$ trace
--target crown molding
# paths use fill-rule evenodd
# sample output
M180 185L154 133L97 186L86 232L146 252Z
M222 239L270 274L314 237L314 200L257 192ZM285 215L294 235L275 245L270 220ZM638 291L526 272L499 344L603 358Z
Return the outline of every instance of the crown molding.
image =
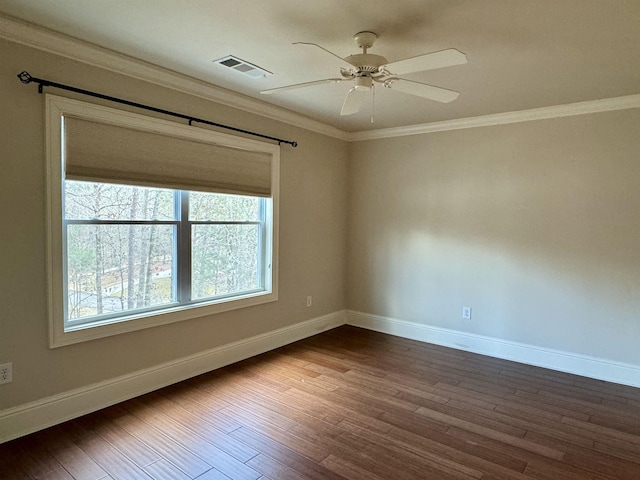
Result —
M430 133L515 123L588 114L636 108L640 108L640 94L631 95L546 107L472 117L400 127L357 132L352 132L347 135L347 140L352 142Z
M516 111L399 127L356 132L347 132L297 113L214 85L90 43L0 14L0 38L58 55L74 60L205 99L250 113L342 140L353 142L405 136L523 122L627 109L640 108L640 94Z
M250 113L306 129L318 133L343 140L347 140L347 133L336 128L291 111L211 84L105 48L32 24L0 14L0 38L61 56L87 64L192 95Z

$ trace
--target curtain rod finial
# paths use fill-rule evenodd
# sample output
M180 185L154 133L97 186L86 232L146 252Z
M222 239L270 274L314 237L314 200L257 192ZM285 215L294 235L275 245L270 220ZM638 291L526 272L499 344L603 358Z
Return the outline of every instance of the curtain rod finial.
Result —
M32 77L31 76L27 71L24 71L17 75L17 76L20 80L22 83L27 84L31 82L32 81Z

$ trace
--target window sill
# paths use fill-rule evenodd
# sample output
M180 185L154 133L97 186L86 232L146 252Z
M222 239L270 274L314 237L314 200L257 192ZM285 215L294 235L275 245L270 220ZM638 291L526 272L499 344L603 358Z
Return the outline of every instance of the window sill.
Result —
M147 312L111 320L98 325L88 324L58 329L53 328L50 332L50 348L55 348L144 329L221 313L228 311L269 303L277 300L277 292L260 292L240 297L236 297L232 300L226 299L195 305L184 305L152 312Z

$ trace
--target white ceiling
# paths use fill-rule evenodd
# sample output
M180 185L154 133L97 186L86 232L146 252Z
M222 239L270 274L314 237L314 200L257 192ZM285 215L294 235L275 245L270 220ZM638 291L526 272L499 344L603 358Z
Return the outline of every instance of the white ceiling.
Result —
M1 0L0 12L288 109L348 132L403 126L600 99L640 93L640 0L321 0ZM350 84L327 84L265 96L258 91L284 85L339 76L339 66L322 50L291 45L295 42L314 42L341 56L359 53L351 36L362 30L374 31L380 36L370 52L385 56L390 62L452 47L467 53L469 64L413 74L407 78L459 91L461 97L446 105L386 89L376 89L375 125L370 124L370 107L352 116L340 117L339 111ZM256 81L212 62L232 54L274 73Z

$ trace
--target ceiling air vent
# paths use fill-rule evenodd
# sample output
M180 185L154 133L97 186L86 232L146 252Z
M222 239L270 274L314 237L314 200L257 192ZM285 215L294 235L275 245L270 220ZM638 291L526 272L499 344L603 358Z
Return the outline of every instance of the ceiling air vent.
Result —
M250 63L230 55L214 61L216 63L236 71L254 79L258 79L273 74L268 71Z

